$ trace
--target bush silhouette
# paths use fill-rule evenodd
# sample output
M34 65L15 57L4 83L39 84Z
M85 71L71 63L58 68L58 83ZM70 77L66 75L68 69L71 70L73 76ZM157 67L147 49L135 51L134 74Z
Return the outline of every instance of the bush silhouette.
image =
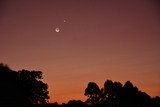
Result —
M85 107L85 103L79 100L70 100L67 105L67 106L72 107Z

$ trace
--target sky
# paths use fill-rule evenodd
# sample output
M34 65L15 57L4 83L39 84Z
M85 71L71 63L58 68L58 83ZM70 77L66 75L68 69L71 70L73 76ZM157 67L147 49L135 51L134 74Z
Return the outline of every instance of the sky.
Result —
M151 96L160 96L160 20L160 10L159 6L160 4L159 0L0 0L0 62L7 64L14 70L28 69L29 70L39 70L43 72L44 80L49 86L49 90L50 102L57 102L61 103L74 99L86 100L87 97L84 96L84 91L89 81L96 82L102 88L105 80L109 79L123 83L128 80L129 80L141 90L146 92Z

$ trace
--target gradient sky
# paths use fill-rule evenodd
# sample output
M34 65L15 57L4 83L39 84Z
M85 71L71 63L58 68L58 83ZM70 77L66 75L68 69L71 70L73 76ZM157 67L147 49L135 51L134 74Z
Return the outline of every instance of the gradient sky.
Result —
M160 10L159 6L160 4L159 0L0 0L0 61L9 65L14 70L26 69L31 70L41 70L44 74L44 81L48 83L50 95L50 102L65 102L71 99L76 99L85 100L84 91L87 86L88 82L92 81L97 83L101 88L106 79L110 79L115 81L119 81L123 83L127 80L129 80L141 90L146 92L152 96L160 95L160 19ZM58 27L60 28L60 32L56 33L54 29Z

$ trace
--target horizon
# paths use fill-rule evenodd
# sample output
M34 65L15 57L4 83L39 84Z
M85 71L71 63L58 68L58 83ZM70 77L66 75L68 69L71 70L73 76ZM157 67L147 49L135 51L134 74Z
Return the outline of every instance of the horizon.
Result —
M121 88L125 88L124 87L128 81L129 85L130 83L134 86L132 88L137 90L137 94L139 93L140 95L140 93L148 96L145 96L145 97L149 96L152 100L153 99L157 97L158 99L159 97L158 95L154 96L150 96L149 94L145 92L140 89L130 81L128 80L125 81L125 83L119 82L121 81L116 81L108 79L107 79L103 82L105 83L109 81L113 82L114 84L115 85L116 85L115 83L120 83L119 85L121 84L122 85ZM11 73L12 72L17 72L18 74L20 77L21 77L20 75L19 74L20 74L23 72L27 72L32 74L34 72L39 72L39 71L31 70L23 69L15 71L16 70L11 69L9 65L2 63L0 63L1 70L4 71L2 70L6 71L5 70L4 68L3 70L3 67L8 69L11 71L8 73L14 77L14 75L12 75L16 73ZM74 98L67 100L69 101L63 102L50 102L48 98L48 102L45 104L63 104L61 105L69 103L71 101L80 101L84 102L88 100L85 100L89 97L85 95L87 87L83 90L85 90L83 95L87 98L85 99L80 99L82 100L78 99L74 99ZM100 85L95 82L91 81L86 84L95 83L99 88L99 89L102 93L103 94L105 93L101 90L103 90L105 86L104 86L105 84L101 87L98 86ZM43 79L44 79L43 76L44 75L42 71L40 71L42 73L41 77L42 76L42 78L40 77L41 78L33 78L37 81L40 81L45 84L42 85L48 84L44 82ZM8 75L7 73L9 72L6 72L7 76ZM46 91L47 91L49 92L47 88ZM3 72L2 75L5 75L3 74L4 72ZM22 76L22 77L22 79L24 77ZM18 72L22 72L20 73ZM73 92L72 94L74 94Z
M40 0L2 0L0 3L0 24L1 22L0 31L0 46L1 52L0 61L8 65L14 70L19 70L23 69L32 70L39 70L43 72L44 76L44 80L49 86L49 94L51 103L57 102L60 103L66 102L72 99L76 99L84 101L86 98L84 95L84 90L87 86L87 83L92 81L97 83L101 88L106 80L109 79L123 83L128 80L130 81L141 90L153 97L160 95L160 65L160 21L159 6L160 2L157 0L140 0L142 1L124 0L121 1L117 0L112 1L110 0L84 0L80 1L76 0L46 0L48 1Z

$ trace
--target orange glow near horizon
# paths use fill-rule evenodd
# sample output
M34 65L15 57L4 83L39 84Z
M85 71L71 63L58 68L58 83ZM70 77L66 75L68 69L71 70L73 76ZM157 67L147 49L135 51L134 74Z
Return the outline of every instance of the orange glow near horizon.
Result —
M156 1L143 0L139 1L131 0L100 0L50 0L46 1L42 0L2 0L0 3L0 47L0 62L7 64L14 70L28 69L29 70L39 70L43 72L44 76L44 80L49 86L50 103L55 102L61 103L73 99L85 100L84 91L87 86L88 82L96 82L101 89L106 79L110 79L114 81L118 81L124 84L128 80L129 80L142 91L146 92L151 96L160 96L160 41L160 21L159 6L160 2ZM60 28L59 32L55 32L55 28Z

